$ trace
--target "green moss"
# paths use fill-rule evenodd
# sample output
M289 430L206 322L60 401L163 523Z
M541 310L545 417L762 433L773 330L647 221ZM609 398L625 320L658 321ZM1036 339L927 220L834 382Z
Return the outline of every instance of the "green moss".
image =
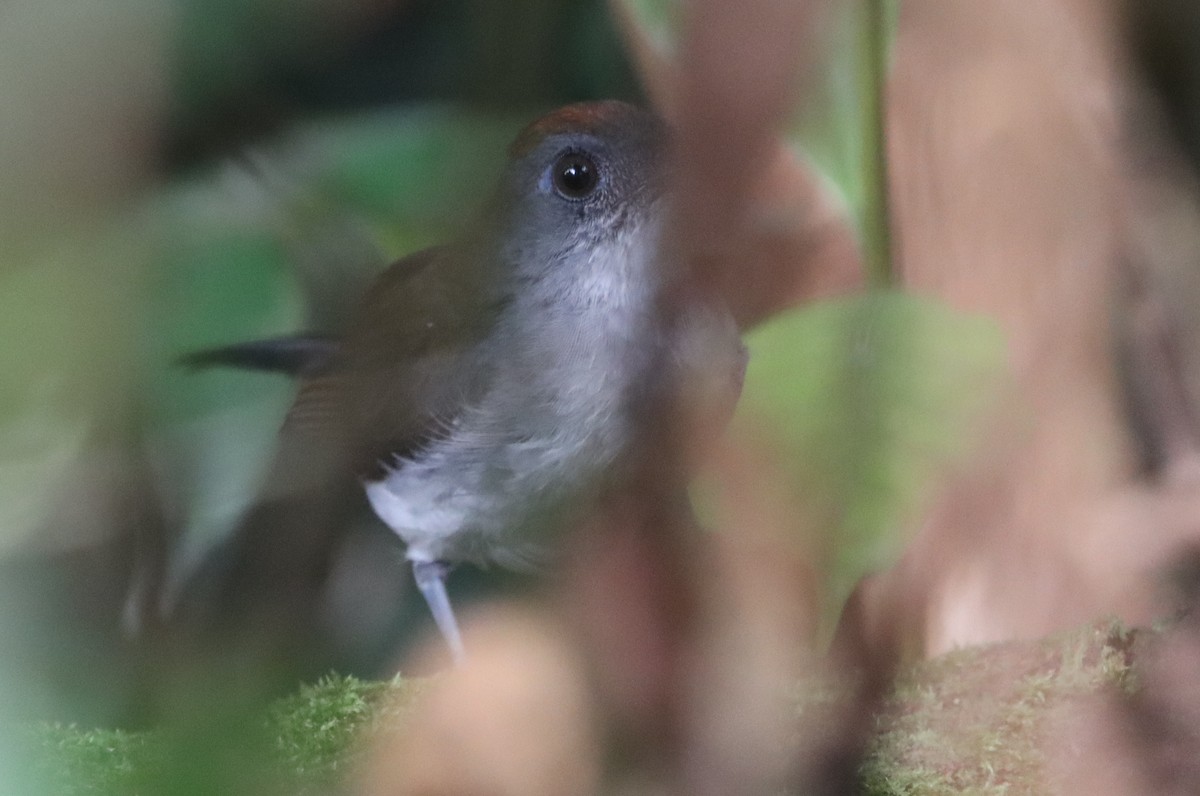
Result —
M162 752L152 735L145 733L131 733L118 730L84 730L72 725L43 725L34 731L32 738L41 751L35 757L33 779L48 792L64 796L107 796L111 794L128 794L141 792L151 772L159 767Z
M355 762L361 751L358 740L375 724L393 720L407 712L423 685L419 680L397 678L389 682L365 682L349 677L329 676L270 706L263 721L269 752L257 770L213 776L210 764L193 759L210 751L214 760L234 757L227 749L173 748L166 732L129 732L50 724L35 729L33 739L37 748L34 777L40 792L57 796L130 796L134 794L199 794L227 792L232 782L248 791L293 794L327 792ZM243 733L233 732L229 738L232 744ZM194 741L194 736L185 732L180 737Z
M367 734L372 726L395 719L407 711L422 687L422 682L398 677L389 682L365 682L349 677L327 676L315 685L302 687L298 693L274 704L268 712L268 724L271 729L282 776L292 778L304 785L334 784L344 772L353 766L361 750L356 740Z
M1042 742L1048 725L1076 702L1106 689L1129 692L1137 688L1133 667L1137 639L1153 631L1131 631L1107 621L1042 641L1017 642L960 650L911 667L899 677L879 716L862 773L864 792L878 796L1023 793L1045 791L1046 759ZM194 743L183 748L165 732L133 733L56 725L39 728L33 738L39 750L35 770L44 793L71 796L124 796L131 794L293 793L334 793L363 752L360 742L374 727L404 719L427 681L398 678L389 682L367 682L331 675L270 706L260 724L268 742L239 758L217 748L212 759L243 761L265 756L256 770L213 776L221 764L194 760L206 753ZM810 727L832 719L851 694L850 688L815 678L796 687L794 704ZM226 745L243 743L227 737Z

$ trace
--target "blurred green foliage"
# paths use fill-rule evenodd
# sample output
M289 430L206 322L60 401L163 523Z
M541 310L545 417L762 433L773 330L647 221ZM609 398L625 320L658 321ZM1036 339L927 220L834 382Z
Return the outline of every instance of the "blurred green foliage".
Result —
M973 444L972 423L997 395L1003 371L1004 345L999 329L990 320L960 315L930 300L899 293L883 292L817 304L782 316L749 335L750 360L738 419L756 436L767 436L776 447L790 484L807 516L797 521L821 530L826 622L835 621L844 599L860 577L893 561L906 538L905 531L927 496L935 477ZM754 434L755 428L764 426L770 434Z

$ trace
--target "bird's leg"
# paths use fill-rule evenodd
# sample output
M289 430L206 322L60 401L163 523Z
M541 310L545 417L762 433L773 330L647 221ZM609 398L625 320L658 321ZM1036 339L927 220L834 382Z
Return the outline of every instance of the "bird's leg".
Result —
M413 561L413 570L416 582L430 609L434 619L442 635L450 648L455 664L461 666L465 661L465 651L459 629L447 593L445 581L450 569L443 561Z

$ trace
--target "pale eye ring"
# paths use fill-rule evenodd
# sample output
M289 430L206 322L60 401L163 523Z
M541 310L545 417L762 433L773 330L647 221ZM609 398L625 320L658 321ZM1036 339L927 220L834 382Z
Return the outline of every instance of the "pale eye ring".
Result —
M550 181L556 193L568 200L577 201L585 199L594 193L600 182L599 170L594 160L586 154L575 151L569 151L558 156L550 170Z

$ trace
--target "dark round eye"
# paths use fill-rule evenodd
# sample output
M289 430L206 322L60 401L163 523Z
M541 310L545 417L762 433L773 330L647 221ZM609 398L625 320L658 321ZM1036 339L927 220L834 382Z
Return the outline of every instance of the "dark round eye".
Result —
M573 152L560 155L552 167L551 176L554 188L562 197L573 200L581 200L593 193L599 183L599 174L595 162L585 154Z

